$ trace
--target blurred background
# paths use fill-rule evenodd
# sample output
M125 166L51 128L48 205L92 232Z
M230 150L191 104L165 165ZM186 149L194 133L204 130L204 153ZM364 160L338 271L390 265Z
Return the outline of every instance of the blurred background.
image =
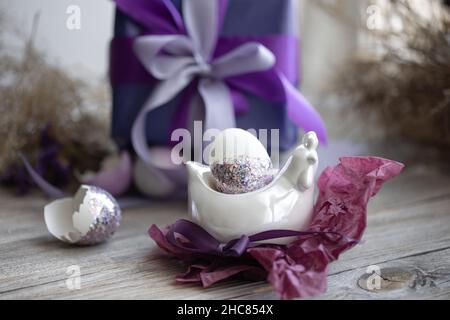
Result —
M83 77L89 80L105 79L107 70L109 41L113 35L114 13L114 6L112 1L106 0L93 1L87 0L14 0L0 0L0 6L2 10L4 22L3 26L5 40L11 48L19 49L23 43L16 33L20 32L23 36L31 35L34 19L37 14L39 19L34 42L37 47L45 51L48 58L57 63L76 76ZM349 56L358 47L358 30L350 25L341 22L323 10L323 4L333 6L333 1L325 1L321 4L314 0L293 0L297 7L299 19L299 25L298 29L302 39L303 73L303 89L310 98L319 96L325 80L333 74L333 70L340 65L341 61ZM351 20L352 24L358 22L367 6L366 1L354 0L343 0L334 2ZM68 16L67 9L74 5L81 9L82 23L80 30L70 30L65 26Z
M328 127L331 142L323 152L323 166L335 161L338 156L346 154L372 153L419 165L448 164L450 144L450 14L447 0L294 0L299 19L298 30L301 40L301 90L312 102L323 116ZM73 176L85 171L98 169L98 163L115 149L109 138L110 91L107 76L109 42L113 34L114 4L107 0L0 0L0 101L0 132L5 139L0 144L0 173L4 182L19 185L22 192L28 189L30 182L23 178L26 174L12 150L19 150L38 158L36 167L41 174L51 169L53 182L63 185ZM68 16L80 13L81 26L68 25ZM61 144L72 162L60 161L59 153ZM79 132L89 132L81 140ZM54 123L51 128L45 127L48 122Z

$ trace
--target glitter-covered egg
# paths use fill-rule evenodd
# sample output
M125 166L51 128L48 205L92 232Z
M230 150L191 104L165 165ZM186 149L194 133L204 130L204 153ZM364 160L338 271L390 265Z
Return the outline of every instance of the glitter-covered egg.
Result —
M216 189L221 192L231 194L240 194L254 191L263 187L272 181L273 177L271 160L264 146L257 138L247 131L241 129L231 128L223 131L217 136L210 147L209 165L216 184Z
M50 233L58 239L67 243L83 245L91 245L103 242L113 235L119 226L121 218L121 211L116 199L103 189L94 186L82 185L73 198L65 198L53 201L44 208L44 216L46 225Z

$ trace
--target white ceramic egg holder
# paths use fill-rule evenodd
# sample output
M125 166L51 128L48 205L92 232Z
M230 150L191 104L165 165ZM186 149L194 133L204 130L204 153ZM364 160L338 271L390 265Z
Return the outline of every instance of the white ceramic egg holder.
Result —
M318 164L318 157L317 153L318 141L315 132L309 132L304 137L301 145L296 148L284 166L278 173L270 184L258 190L242 194L226 194L218 192L214 187L215 183L209 167L195 162L187 162L188 176L188 198L189 210L192 221L201 226L218 240L224 243L239 238L243 235L250 235L271 230L290 230L301 231L307 229L310 222L313 210L314 194L314 179ZM293 238L282 238L269 241L276 244L288 244Z

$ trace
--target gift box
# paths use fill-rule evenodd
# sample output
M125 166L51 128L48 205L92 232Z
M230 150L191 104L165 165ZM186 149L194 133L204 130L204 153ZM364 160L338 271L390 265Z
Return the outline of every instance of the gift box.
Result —
M268 144L270 148L270 129L279 129L279 145L281 150L288 150L297 140L298 128L317 131L320 140L325 141L325 131L319 115L294 88L299 82L299 42L297 37L294 4L292 0L215 0L211 1L199 0L188 1L174 0L115 0L117 7L115 21L115 29L110 52L110 76L113 102L112 123L112 135L117 144L123 149L135 147L138 139L131 132L142 130L143 139L147 145L170 145L171 132L177 128L192 128L192 121L209 119L210 124L205 126L221 129L234 126L246 129L269 129ZM169 92L172 80L176 87L183 69L177 69L187 55L192 55L197 62L198 52L185 52L172 44L155 49L155 41L169 37L186 37L202 47L209 47L209 56L198 65L208 71L196 71L185 86L163 98L156 107L150 98L163 82ZM226 65L220 76L220 85L201 91L209 85L204 81L219 78L214 60ZM217 103L228 99L232 109L232 120L226 103ZM260 65L251 66L258 59L258 55L263 56ZM236 61L227 65L227 54ZM234 67L244 69L230 74ZM220 88L218 95L213 91ZM176 61L173 55L179 55ZM140 116L142 124L138 126ZM255 60L250 55L255 53Z

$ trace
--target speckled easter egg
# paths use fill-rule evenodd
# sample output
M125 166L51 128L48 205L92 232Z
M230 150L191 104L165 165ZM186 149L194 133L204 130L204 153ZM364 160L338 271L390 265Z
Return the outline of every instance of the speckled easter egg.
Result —
M217 190L224 193L233 194L240 194L254 191L263 187L272 181L273 177L272 170L272 162L264 146L257 138L247 131L240 129L233 128L222 131L215 139L210 147L210 153L209 162L212 174L215 180Z

